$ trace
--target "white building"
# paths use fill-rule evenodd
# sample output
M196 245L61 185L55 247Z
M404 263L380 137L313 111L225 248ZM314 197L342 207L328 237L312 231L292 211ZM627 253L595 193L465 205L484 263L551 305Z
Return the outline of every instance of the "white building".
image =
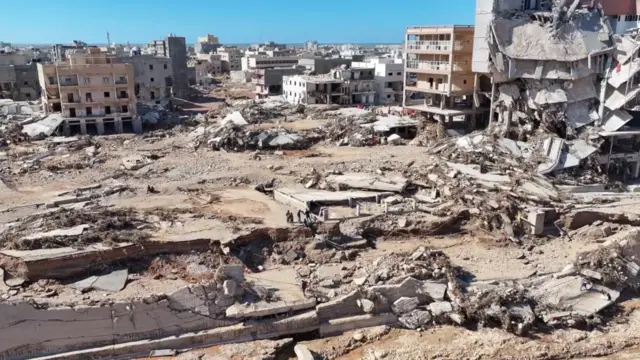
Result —
M374 67L375 89L375 103L385 105L398 104L402 103L404 78L404 63L402 59L386 58L369 59L365 62L353 62L353 68L366 68L372 66Z
M340 68L332 70L330 74L310 76L309 75L283 76L283 96L290 104L337 104L346 105L357 104L370 105L374 104L375 98L375 91L374 68Z
M258 69L277 68L287 68L292 67L298 65L299 57L290 55L286 56L253 55L248 56L244 56L241 60L242 71L254 71Z

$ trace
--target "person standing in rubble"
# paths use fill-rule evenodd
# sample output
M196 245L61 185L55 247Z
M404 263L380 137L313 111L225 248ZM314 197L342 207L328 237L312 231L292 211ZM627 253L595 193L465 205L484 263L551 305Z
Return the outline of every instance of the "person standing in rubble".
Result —
M293 222L293 213L292 215L291 211L287 210L286 215L286 220L288 224L292 224Z
M308 287L308 281L305 279L304 278L301 282L301 289L304 297L306 298L306 291Z

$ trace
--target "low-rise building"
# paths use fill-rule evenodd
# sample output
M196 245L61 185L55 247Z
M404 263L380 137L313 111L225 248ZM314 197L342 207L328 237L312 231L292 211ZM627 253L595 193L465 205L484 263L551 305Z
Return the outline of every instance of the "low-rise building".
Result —
M240 71L242 68L241 60L242 56L242 52L236 47L224 46L217 49L217 53L221 58L221 68L223 72Z
M283 76L283 95L286 100L293 104L333 104L350 105L355 104L370 105L374 103L375 97L375 84L373 68L355 68L347 69L346 67L332 70L330 74L320 75L307 75Z
M242 71L256 71L257 69L278 68L287 68L292 67L298 65L299 58L294 55L279 56L259 55L252 55L246 56L241 58L242 64Z
M173 88L173 71L172 64L169 58L152 56L153 55L132 55L134 56L121 57L122 62L133 65L135 81L135 93L138 100L142 102L153 102L158 104L164 100L168 100L173 97L172 86Z
M267 96L278 95L282 93L283 77L301 74L303 73L304 68L298 67L292 68L259 69L258 69L253 76L252 82L256 85L255 96L259 98Z
M205 37L199 37L194 45L194 50L196 54L207 54L216 53L217 49L223 46L219 42L218 38L208 33Z
M209 60L191 59L188 63L189 68L193 68L192 72L193 74L193 79L191 82L198 85L210 85L213 81L213 76L221 74L221 66L220 55L210 55Z
M307 71L312 72L316 74L326 74L330 72L333 68L339 67L343 65L350 67L352 63L352 59L338 58L309 57L303 57L299 59L298 63L300 66L304 66Z
M48 114L56 113L62 116L62 130L65 135L94 133L92 134L103 134L129 132L141 132L141 121L136 115L136 107L134 75L134 69L132 64L124 63L118 58L101 52L96 48L89 48L86 54L77 53L68 56L68 61L54 64L37 64L39 82L41 86L43 109Z
M37 100L40 95L40 88L38 82L36 63L30 62L30 57L24 54L10 53L0 53L0 98L8 98L17 101Z
M472 58L474 38L474 26L451 26L432 26L412 27L406 28L405 51L406 56L405 65L405 81L403 103L405 108L420 112L438 121L446 122L471 120L478 113L473 98L475 91L475 75L472 69Z
M374 66L375 90L375 103L383 105L401 104L403 99L404 75L404 64L402 59L384 58L376 58L363 62L354 62L353 67L361 67Z

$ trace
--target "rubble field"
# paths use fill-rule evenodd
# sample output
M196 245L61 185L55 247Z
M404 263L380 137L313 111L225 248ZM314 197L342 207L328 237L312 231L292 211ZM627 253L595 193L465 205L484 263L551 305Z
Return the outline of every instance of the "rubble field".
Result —
M540 172L545 156L537 158L534 143L496 136L494 128L451 138L439 125L423 125L423 119L364 109L323 106L293 106L273 98L257 101L231 98L233 85L224 84L222 90L203 95L224 97L216 106L178 111L146 109L144 135L66 137L24 135L21 114L2 115L3 136L0 151L0 312L7 315L1 321L0 357L62 359L175 357L179 359L274 359L319 357L328 359L437 358L576 358L627 351L640 343L633 333L637 326L636 298L640 280L640 211L637 194L586 163L573 174Z

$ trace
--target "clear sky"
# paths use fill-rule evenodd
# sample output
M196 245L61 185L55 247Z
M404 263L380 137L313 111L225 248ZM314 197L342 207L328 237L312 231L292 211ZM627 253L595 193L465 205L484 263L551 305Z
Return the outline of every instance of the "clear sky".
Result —
M106 43L106 31L110 32L112 41L119 42L146 43L154 39L160 39L170 33L186 37L188 43L194 42L197 36L204 36L207 32L218 36L223 43L256 43L270 40L283 43L299 43L309 40L316 40L322 43L398 43L402 41L405 26L448 24L473 24L476 0L318 0L314 1L296 0L126 0L0 0L3 15L0 21L0 40L19 44L32 43L40 44L57 43L68 43L75 39L92 43Z

